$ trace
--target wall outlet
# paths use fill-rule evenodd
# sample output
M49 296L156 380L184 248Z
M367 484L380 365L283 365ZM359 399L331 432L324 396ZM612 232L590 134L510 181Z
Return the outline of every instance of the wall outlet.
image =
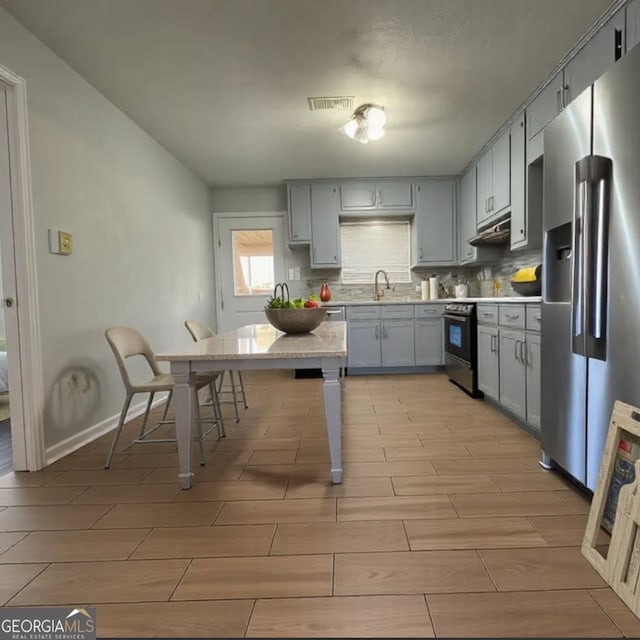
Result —
M291 280L295 280L295 268L291 267L288 270L288 279Z

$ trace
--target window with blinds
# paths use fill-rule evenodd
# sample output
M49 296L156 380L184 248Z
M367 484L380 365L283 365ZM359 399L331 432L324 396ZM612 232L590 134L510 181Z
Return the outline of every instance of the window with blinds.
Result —
M410 225L408 221L372 221L368 222L345 222L340 224L342 259L342 283L347 284L373 283L376 271L383 269L387 272L392 283L407 283L411 281L410 274Z

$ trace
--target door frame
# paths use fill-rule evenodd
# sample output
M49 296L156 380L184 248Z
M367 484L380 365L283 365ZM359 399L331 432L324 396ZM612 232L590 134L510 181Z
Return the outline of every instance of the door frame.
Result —
M256 212L214 212L212 229L213 236L214 270L215 288L215 316L216 330L221 326L222 312L221 298L222 284L223 286L221 275L222 270L220 261L221 257L220 249L221 245L220 222L222 219L233 218L256 219L270 217L279 217L285 219L285 212L281 211L260 211ZM285 255L283 256L285 271L287 270L286 249L286 239L285 242ZM286 219L285 221L285 231L286 229Z
M11 386L12 401L11 406L12 444L14 469L20 471L36 471L44 466L45 453L44 438L44 407L45 403L37 281L35 225L33 207L26 81L0 64L0 80L6 93L11 180L11 195L13 219L13 237L16 284L16 306L18 335L8 336L7 342L12 344L19 361L18 384ZM9 376L12 380L10 367Z

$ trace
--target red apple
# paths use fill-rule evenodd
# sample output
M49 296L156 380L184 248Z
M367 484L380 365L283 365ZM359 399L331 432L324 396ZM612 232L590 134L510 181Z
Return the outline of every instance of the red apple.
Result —
M304 304L304 308L317 308L320 306L319 305L316 301L312 300L307 300Z

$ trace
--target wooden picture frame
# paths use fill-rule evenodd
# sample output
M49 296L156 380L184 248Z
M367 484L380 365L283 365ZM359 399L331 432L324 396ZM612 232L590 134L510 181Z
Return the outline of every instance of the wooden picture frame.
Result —
M610 423L597 485L592 502L581 550L583 555L633 612L640 618L640 490L640 408L616 400ZM611 536L608 545L602 529L609 529Z

